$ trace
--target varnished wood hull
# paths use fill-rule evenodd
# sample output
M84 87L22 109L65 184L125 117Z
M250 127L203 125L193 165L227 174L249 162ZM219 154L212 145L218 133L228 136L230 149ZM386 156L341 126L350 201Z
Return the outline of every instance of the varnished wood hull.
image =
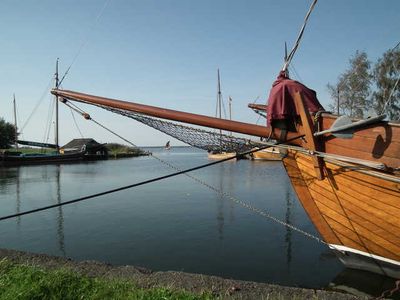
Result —
M208 153L208 159L215 160L225 159L228 158L236 156L236 153L234 152L219 152L217 153Z
M284 154L278 149L280 148L265 148L267 149L260 150L256 152L253 152L252 155L251 154L253 160L258 160L277 161L281 161L284 156Z
M318 180L316 176L312 156L290 149L288 155L283 161L287 172L300 201L322 237L337 253L341 261L349 267L367 270L393 277L400 279L400 184L397 177L381 178L378 172L353 170L339 162L331 161L325 161L323 171L325 176L324 180Z

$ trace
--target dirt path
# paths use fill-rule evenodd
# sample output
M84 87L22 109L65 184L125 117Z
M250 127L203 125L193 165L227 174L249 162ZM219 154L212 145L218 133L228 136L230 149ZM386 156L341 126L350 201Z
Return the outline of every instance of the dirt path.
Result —
M145 288L156 287L166 287L172 289L182 289L196 293L207 291L224 299L334 299L361 299L354 296L335 292L280 286L271 284L225 279L214 276L171 271L165 272L155 272L142 268L131 266L114 266L105 263L94 261L85 261L79 262L64 258L5 249L0 249L0 259L6 258L16 263L20 263L33 265L48 269L66 268L92 277L115 278L121 278L131 280L136 283L139 287Z

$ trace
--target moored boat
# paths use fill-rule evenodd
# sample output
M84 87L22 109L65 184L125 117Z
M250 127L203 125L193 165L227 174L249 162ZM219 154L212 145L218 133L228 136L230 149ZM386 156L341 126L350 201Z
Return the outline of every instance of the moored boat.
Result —
M278 147L269 147L271 148L261 149L255 152L251 153L251 159L256 160L276 161L278 161L282 160L285 155L284 151L279 149Z
M56 105L55 130L55 143L53 144L30 141L18 140L18 136L16 112L16 103L15 96L14 94L13 104L14 108L15 130L15 151L6 150L0 151L0 167L4 167L24 165L43 164L56 164L76 162L80 162L84 160L89 160L108 159L108 152L104 144L100 144L92 139L76 139L61 148L59 145L59 131L58 108L58 98L55 99ZM34 152L30 150L27 154L20 150L18 144L34 147L46 148L46 151L40 151ZM57 58L55 77L55 87L57 88L59 84L58 69L58 60Z
M164 119L259 137L279 141L273 146L287 151L287 155L282 159L285 168L300 202L323 239L324 243L332 249L346 266L382 274L400 279L400 124L386 121L384 115L364 120L348 120L347 124L343 122L343 118L325 112L318 100L315 92L298 82L290 79L286 71L304 30L304 24L294 48L288 57L282 70L274 84L269 97L268 106L257 106L258 109L267 111L267 126L257 125L145 105L70 91L56 89L51 92L61 98L63 102L76 101L94 105L138 120L159 130L166 124L156 120ZM174 124L175 128L183 131L183 126ZM314 1L305 21L316 2Z
M325 242L335 251L347 266L372 271L400 279L400 187L400 179L398 171L400 166L400 124L384 121L378 118L373 122L353 123L353 139L341 139L329 132L338 117L327 113L320 113L318 102L313 102L315 94L299 83L286 78L280 83L294 86L287 101L294 108L293 115L277 121L281 126L269 127L176 111L69 91L53 90L52 92L66 101L70 100L92 104L126 115L130 113L144 115L252 135L265 138L273 138L284 144L278 146L287 150L288 154L283 160L287 172L300 201Z

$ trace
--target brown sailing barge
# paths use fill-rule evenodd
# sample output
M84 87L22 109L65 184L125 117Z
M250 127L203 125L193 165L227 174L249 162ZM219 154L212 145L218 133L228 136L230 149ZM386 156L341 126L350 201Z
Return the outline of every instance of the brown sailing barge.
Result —
M60 90L51 91L63 102L73 100L98 106L126 116L132 113L147 116L187 123L266 138L270 137L282 142L291 141L279 146L287 149L287 156L282 160L289 177L301 203L324 240L347 267L371 271L400 279L400 178L399 174L400 160L400 124L383 121L382 117L354 123L344 127L353 132L351 139L342 139L333 132L344 133L341 128L335 129L334 123L339 117L321 111L321 107L313 92L298 82L285 78L272 88L279 92L271 93L269 101L271 109L277 103L292 108L276 117L271 112L270 126L263 126L222 119L89 95L72 91Z

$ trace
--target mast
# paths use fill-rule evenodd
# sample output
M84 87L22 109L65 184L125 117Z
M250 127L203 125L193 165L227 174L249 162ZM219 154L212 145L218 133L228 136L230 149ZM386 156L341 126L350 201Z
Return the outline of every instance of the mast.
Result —
M59 124L58 126L59 121L58 102L58 96L56 96L55 99L56 118L55 119L55 143L57 151L59 151ZM56 63L55 82L55 89L58 89L59 86L58 67L59 58L58 57Z
M13 102L14 116L14 120L15 136L15 148L18 149L18 141L17 143L18 135L17 122L16 105L15 92L13 95Z
M229 120L232 120L232 99L230 95L229 98ZM231 137L232 136L232 132L230 132Z
M221 115L222 107L222 97L220 81L220 75L219 68L217 69L218 85L217 102L218 115L219 119L222 119L222 113ZM222 135L222 131L221 129L219 130L220 136L220 150L222 150L221 139Z

